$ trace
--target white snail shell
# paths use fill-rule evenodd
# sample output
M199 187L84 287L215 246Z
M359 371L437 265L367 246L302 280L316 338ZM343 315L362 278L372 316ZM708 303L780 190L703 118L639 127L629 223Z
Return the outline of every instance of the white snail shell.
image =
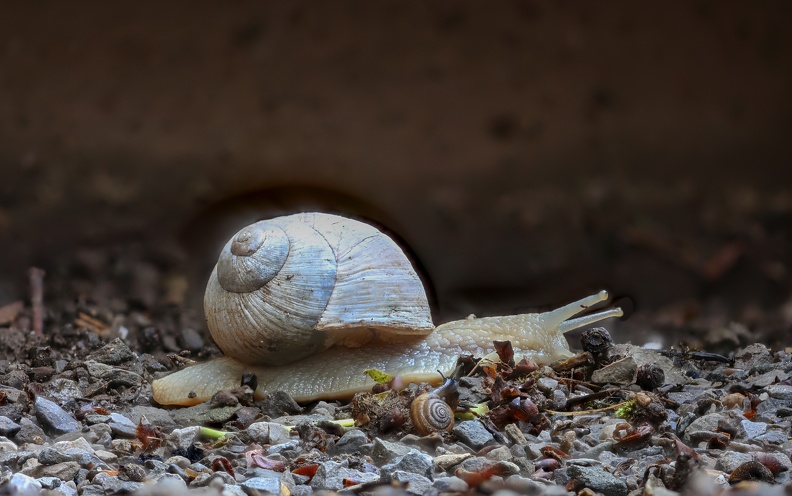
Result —
M207 286L204 301L208 327L215 341L224 353L246 363L282 365L316 354L343 340L346 345L360 346L372 337L372 333L427 334L434 329L424 288L404 253L391 239L370 225L333 215L316 213L304 213L258 222L239 231L224 247Z
M226 245L207 286L204 304L209 330L226 357L189 367L151 383L154 400L161 404L193 405L208 400L217 390L238 387L243 373L256 373L258 380L257 397L268 391L284 390L298 401L347 398L360 391L370 390L375 383L363 373L372 367L400 377L403 382L442 382L441 374L451 374L459 355L485 355L493 351L493 340L511 341L516 357L525 356L541 364L572 356L562 333L623 314L618 307L575 318L571 318L608 298L605 290L549 312L458 320L433 328L425 291L406 256L390 238L367 224L328 214L305 213L259 222L240 231Z

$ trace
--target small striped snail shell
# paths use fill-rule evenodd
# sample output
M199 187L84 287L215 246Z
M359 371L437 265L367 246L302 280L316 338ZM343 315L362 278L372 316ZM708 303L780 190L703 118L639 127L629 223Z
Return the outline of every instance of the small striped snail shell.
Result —
M441 386L426 393L421 394L413 400L410 407L411 419L416 430L422 435L428 435L435 432L450 431L454 423L454 413L458 400L458 383L453 377L446 378Z

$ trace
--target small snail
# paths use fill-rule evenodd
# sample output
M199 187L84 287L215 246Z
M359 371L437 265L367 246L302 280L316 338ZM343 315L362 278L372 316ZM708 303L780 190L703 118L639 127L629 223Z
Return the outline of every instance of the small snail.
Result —
M368 224L329 214L303 213L258 222L239 231L224 247L206 288L204 305L209 332L226 356L190 367L152 382L153 398L160 404L194 405L209 399L217 390L237 387L243 374L256 373L258 380L257 396L267 391L283 390L299 401L347 398L360 391L370 390L374 382L362 372L374 368L400 377L406 382L440 383L440 373L451 373L460 354L485 355L493 350L492 340L510 340L516 352L543 364L572 355L562 333L623 314L619 307L575 318L571 318L609 297L605 290L549 312L459 320L434 328L423 286L406 256L389 237Z
M457 389L457 381L452 377L444 379L443 384L437 388L416 397L410 405L410 414L414 427L422 436L441 431L450 431L454 423L454 413L459 397Z

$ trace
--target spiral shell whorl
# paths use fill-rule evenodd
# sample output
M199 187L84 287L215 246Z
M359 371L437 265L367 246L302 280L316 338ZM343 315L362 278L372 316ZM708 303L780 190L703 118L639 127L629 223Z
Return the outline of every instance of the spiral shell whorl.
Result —
M279 228L267 229L265 222L259 222L243 229L236 234L225 246L218 261L218 283L227 291L237 293L250 293L260 288L271 280L283 266L289 253L289 240L287 234Z
M284 224L281 219L259 222L243 230L226 245L217 266L208 283L204 301L208 327L215 341L225 354L247 363L285 364L300 359L322 350L331 344L327 335L313 331L326 307L336 281L336 262L332 250L322 236L310 227L301 223ZM260 236L266 241L250 256L234 256L233 251L246 252L256 245ZM235 277L235 289L245 288L249 291L228 291L225 282ZM225 270L231 270L232 274L243 274L243 277L221 274ZM257 273L248 276L246 270Z
M450 405L437 395L430 392L418 396L412 403L410 407L410 413L413 424L420 434L425 435L441 431L449 431L453 425L454 417L454 413Z

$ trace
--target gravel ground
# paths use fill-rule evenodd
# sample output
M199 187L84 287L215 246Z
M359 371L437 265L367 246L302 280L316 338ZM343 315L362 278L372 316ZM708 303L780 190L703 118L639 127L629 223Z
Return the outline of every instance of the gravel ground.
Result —
M723 494L784 494L791 480L792 351L752 344L723 355L688 349L652 350L610 342L606 329L588 330L575 346L586 351L565 362L542 367L512 358L506 346L497 365L466 360L459 378L458 417L451 431L420 436L410 420L409 404L429 386L412 385L400 392L362 393L352 401L298 405L285 394L273 393L258 402L244 389L218 393L211 401L191 408L164 409L151 402L150 381L193 360L202 360L218 353L201 331L200 317L187 310L184 279L166 270L169 254L153 257L134 253L85 252L76 263L44 279L45 305L13 303L0 307L0 495L35 495L178 494L186 491L209 494L499 494ZM485 403L489 412L477 417L469 410Z

